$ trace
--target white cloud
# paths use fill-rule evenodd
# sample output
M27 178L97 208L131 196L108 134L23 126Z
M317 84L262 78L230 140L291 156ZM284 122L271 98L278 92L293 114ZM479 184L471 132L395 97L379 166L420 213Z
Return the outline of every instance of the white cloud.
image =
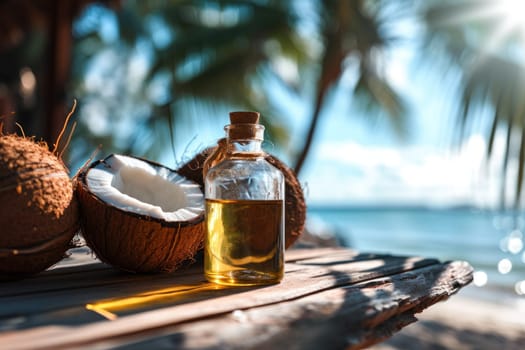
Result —
M480 181L479 173L483 166L485 143L481 136L475 135L467 139L459 151L455 152L428 147L409 146L405 147L366 146L352 142L325 143L319 147L305 176L308 186L308 198L310 202L364 204L406 204L443 205L473 203L487 199L486 181Z

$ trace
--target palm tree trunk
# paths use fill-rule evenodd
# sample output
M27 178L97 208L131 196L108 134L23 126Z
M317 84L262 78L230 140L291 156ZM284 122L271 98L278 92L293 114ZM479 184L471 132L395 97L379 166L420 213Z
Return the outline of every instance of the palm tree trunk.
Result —
M72 4L71 0L57 0L51 2L49 13L49 35L48 58L44 96L45 100L45 124L43 127L43 136L50 146L56 141L64 122L66 114L65 102L66 96L66 86L70 71L72 40Z
M327 46L322 61L321 74L318 81L317 94L313 113L304 145L298 157L294 167L294 171L299 174L303 167L312 145L314 137L318 124L322 107L331 86L335 84L338 80L342 71L342 64L344 57L342 46L342 31L340 26L337 26L333 32L329 33L325 41Z
M326 90L320 90L317 95L315 105L314 112L312 116L304 144L300 154L297 159L294 168L294 170L298 175L302 169L306 159L310 151L313 141L315 133L316 132L321 110L325 98Z

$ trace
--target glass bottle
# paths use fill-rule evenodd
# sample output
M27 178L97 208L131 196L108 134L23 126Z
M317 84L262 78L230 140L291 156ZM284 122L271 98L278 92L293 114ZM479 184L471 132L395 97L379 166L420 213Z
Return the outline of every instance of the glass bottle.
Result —
M265 126L258 124L259 116L258 112L231 112L230 117L231 124L225 127L227 138L220 143L213 157L214 164L209 164L205 176L206 218L207 230L205 242L205 277L211 282L226 285L253 285L278 283L284 276L284 177L281 172L265 160L265 154L261 148Z

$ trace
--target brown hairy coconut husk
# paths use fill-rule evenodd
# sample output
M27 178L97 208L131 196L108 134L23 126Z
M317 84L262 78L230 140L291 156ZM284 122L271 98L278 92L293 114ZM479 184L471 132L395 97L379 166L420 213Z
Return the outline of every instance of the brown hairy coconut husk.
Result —
M77 192L80 204L82 233L88 246L92 249L100 260L124 271L149 273L158 272L171 272L183 265L193 261L193 256L203 247L204 233L204 210L202 200L199 206L198 213L188 219L169 219L151 216L147 210L141 212L140 206L154 204L147 201L153 198L146 198L152 193L156 196L164 196L169 186L181 184L184 191L193 186L190 196L203 196L199 186L183 178L171 169L147 160L128 156L111 155L103 160L96 161L78 175ZM117 195L117 200L131 201L129 207L117 202L111 202L111 198L94 191L95 172L109 172L114 176L110 186ZM153 183L155 179L142 180L142 176L147 176L146 171L156 171L160 179L156 178L160 185L148 193L147 189L142 192L141 187ZM177 201L175 197L185 196L179 193L166 199L166 203ZM118 184L125 181L129 184L127 188L118 188ZM168 184L166 178L173 179L173 183ZM136 169L145 172L137 175ZM164 216L164 208L158 204ZM126 176L125 171L131 174Z
M300 237L304 230L306 215L306 206L302 188L295 173L287 165L271 154L267 154L265 159L282 172L285 178L285 247L288 248ZM203 171L209 163L208 157L221 157L217 153L217 147L210 147L199 153L186 163L179 168L177 172L186 178L198 183L202 188L204 184L203 177ZM225 142L222 138L218 143Z
M0 140L0 202L2 206L0 213L0 279L15 279L42 271L61 260L70 246L71 239L78 230L78 207L71 180L67 169L61 160L49 150L45 143L36 143L34 139L12 135L1 135Z

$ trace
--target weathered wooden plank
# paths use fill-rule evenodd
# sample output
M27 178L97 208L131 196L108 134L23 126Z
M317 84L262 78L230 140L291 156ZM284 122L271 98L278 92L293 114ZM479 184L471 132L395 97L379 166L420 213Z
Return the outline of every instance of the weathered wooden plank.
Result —
M326 249L287 251L286 278L281 284L259 288L237 288L219 287L203 282L201 266L195 266L172 275L136 275L122 274L104 265L90 263L80 266L59 266L33 279L0 285L0 330L34 327L23 331L0 332L0 344L8 344L10 348L53 348L57 346L86 345L104 339L143 339L148 334L158 334L174 327L204 324L200 320L221 318L238 310L257 310L278 305L291 305L310 296L319 295L326 297L323 293L352 286L359 289L365 283L379 283L377 289L381 293L385 293L381 279L390 279L400 275L409 282L421 274L422 268L437 269L444 267L435 259L369 254L362 254L344 249ZM398 327L411 320L410 314L402 315L387 309L382 309L387 318L367 326L374 328ZM286 308L284 313L273 310L278 317L288 319ZM102 319L102 315L115 321L96 321ZM52 326L61 324L67 323L68 327ZM401 283L404 289L411 283ZM409 271L418 271L412 276Z
M202 264L180 269L173 274L159 275L131 274L118 271L109 266L92 259L85 251L81 250L71 255L70 259L73 263L67 261L59 263L50 270L23 280L0 283L0 297L13 296L35 293L39 294L43 292L65 290L70 290L76 288L90 287L114 284L127 283L131 281L138 283L146 282L150 280L171 279L175 276L194 274L202 274ZM323 248L319 249L290 250L286 252L286 262L306 261L324 256L337 257L350 260L359 257L363 259L378 256L371 254L361 254L347 249L337 248Z
M173 275L162 275L132 274L119 271L99 262L94 264L63 268L67 271L56 270L60 274L50 274L28 279L0 284L0 298L8 297L12 296L17 297L24 295L32 295L37 296L45 293L63 291L69 291L82 288L131 283L146 283L152 280L173 279ZM197 270L189 269L182 269L177 272L177 276L182 276L190 274L195 274Z
M437 263L437 260L418 258L392 257L386 256L382 259L362 260L342 259L338 256L332 266L326 262L322 266L307 263L308 260L301 260L301 264L292 263L287 265L286 277L281 284L263 288L232 288L224 287L218 288L204 281L202 272L167 277L151 278L144 281L137 279L130 279L126 283L97 285L81 288L44 292L38 298L33 294L25 294L17 296L8 296L0 298L0 318L9 319L23 317L29 319L30 315L78 307L83 307L87 304L96 304L98 300L110 298L117 299L139 299L156 294L158 303L187 303L202 299L204 295L195 292L185 293L184 290L197 288L207 292L204 297L215 298L209 301L212 307L207 306L202 309L211 312L217 308L215 301L217 297L230 298L220 307L218 312L225 312L224 308L241 308L278 302L298 297L324 289L348 284L397 273L419 267ZM134 309L151 307L152 305L136 303Z
M59 268L55 269L25 280L4 283L0 283L0 297L12 296L16 296L33 293L39 294L44 292L76 289L74 288L93 287L103 285L112 284L127 283L131 281L138 283L146 283L150 280L157 280L177 278L181 276L193 274L202 274L202 265L196 264L192 267L188 269L182 269L173 274L165 275L136 275L119 272L106 265L100 263L96 264L90 263L83 266L79 266ZM318 259L320 255L324 255L323 261L329 260L332 264L341 261L355 261L376 258L388 258L388 255L361 254L348 250L329 248L330 249L300 250L287 252L287 261L300 263L306 265L319 263L314 259ZM288 266L288 272L294 271L295 266Z
M187 323L140 336L136 334L131 337L115 338L96 344L103 346L118 346L122 349L165 348L190 349L215 348L242 349L280 348L285 349L358 349L368 346L385 338L404 326L416 320L413 314L438 301L445 299L470 282L472 269L466 263L452 263L443 265L434 265L417 270L417 274L409 272L365 282L355 285L326 291L277 305L272 305L256 309L238 310L226 315L209 319L194 323Z
M367 256L371 258L377 256L377 254L367 253L363 253L349 249L345 248L335 247L325 247L327 248L305 249L292 249L286 250L285 255L286 262L295 262L303 260L307 260L325 257L332 257L343 256L351 258L358 256Z
M358 349L383 339L399 328L413 321L413 314L454 293L472 280L472 269L468 264L455 262L446 264L433 263L407 272L401 272L384 277L377 277L363 282L336 286L278 303L255 307L237 308L228 312L211 314L209 318L201 318L178 321L172 313L182 313L199 307L199 303L174 307L121 318L111 322L101 322L81 327L58 329L24 331L0 337L0 341L13 349L71 347L102 348L126 344L129 349L158 348L175 348L184 349L219 348L243 349L262 348L313 349L338 349L343 348ZM335 269L335 275L341 274L341 270Z

